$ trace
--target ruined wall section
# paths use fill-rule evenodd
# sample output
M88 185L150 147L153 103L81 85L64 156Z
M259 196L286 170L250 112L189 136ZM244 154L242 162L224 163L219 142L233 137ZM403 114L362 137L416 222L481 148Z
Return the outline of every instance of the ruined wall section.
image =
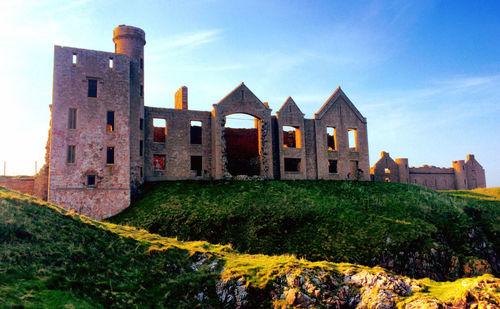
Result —
M316 127L317 159L318 179L340 179L363 180L370 180L370 169L368 151L367 124L366 119L356 110L354 106L339 87L322 108L319 113L315 114ZM327 140L327 127L334 127L335 131L336 149L329 150ZM356 129L356 147L352 149L349 148L348 129ZM337 173L331 173L329 170L329 161L337 161Z
M431 189L438 190L456 190L455 181L455 173L453 168L445 168L425 165L417 168L411 166L409 175L410 177L410 183L419 185L427 187Z
M22 193L33 195L34 181L34 177L30 176L0 176L0 186L6 187L7 189L12 190L18 191Z
M211 113L202 111L185 110L162 108L145 107L145 150L144 154L145 166L145 181L152 181L171 180L184 179L211 179L212 159ZM167 127L166 130L165 142L155 142L154 137L153 118L165 119ZM202 133L201 144L191 144L190 133L191 121L201 121L202 125ZM191 156L202 156L202 174L198 177L196 172L191 169ZM166 159L163 170L158 162L155 169L155 157L161 157Z
M298 107L291 97L289 97L277 113L279 146L279 153L273 155L279 156L279 162L281 179L287 180L288 179L307 179L307 168L305 144L305 138L306 140L305 132L304 115ZM296 147L285 147L283 126L295 127L295 131ZM289 171L285 170L286 166L285 159L293 159L300 160L298 171Z
M467 154L467 160L464 165L466 173L466 176L468 187L466 188L470 189L481 188L486 188L486 181L484 168L475 160L475 156L472 154Z
M305 142L304 144L306 160L306 179L318 179L317 162L317 155L316 151L317 147L316 134L316 121L312 119L304 119L304 132Z
M390 156L388 152L382 152L381 157L370 170L371 175L374 175L372 180L382 182L400 182L400 169L398 165Z
M53 112L50 149L49 200L67 209L98 219L105 218L117 213L127 207L130 201L130 147L129 143L130 85L130 61L127 56L112 53L56 46L54 61L54 82L52 112ZM107 111L114 111L114 128L109 131L107 123ZM76 109L76 125L74 129L69 126L70 108ZM107 147L114 147L114 164L107 164ZM74 164L68 160L68 148L75 145ZM97 87L96 98L90 95L91 80L95 80ZM95 176L95 184L89 184L89 179ZM110 69L110 59L114 61Z

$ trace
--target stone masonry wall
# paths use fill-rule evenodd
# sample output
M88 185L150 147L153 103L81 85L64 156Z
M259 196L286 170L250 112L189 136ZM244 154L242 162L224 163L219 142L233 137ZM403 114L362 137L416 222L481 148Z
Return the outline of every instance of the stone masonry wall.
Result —
M0 186L6 187L8 189L18 191L23 193L32 195L33 194L34 182L34 177L30 176L0 176Z

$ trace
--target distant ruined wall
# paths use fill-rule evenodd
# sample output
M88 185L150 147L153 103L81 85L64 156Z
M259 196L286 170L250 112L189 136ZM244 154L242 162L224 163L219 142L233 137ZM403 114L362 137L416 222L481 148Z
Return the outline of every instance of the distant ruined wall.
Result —
M8 189L18 191L23 193L32 195L33 194L34 182L34 177L30 176L0 176L0 186L4 186Z

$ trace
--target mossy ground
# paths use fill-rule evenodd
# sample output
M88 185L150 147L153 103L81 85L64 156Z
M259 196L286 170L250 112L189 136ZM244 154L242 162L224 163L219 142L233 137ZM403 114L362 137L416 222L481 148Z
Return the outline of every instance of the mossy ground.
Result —
M348 273L360 269L379 273L382 269L342 263L338 264L322 261L312 262L289 255L276 256L241 254L228 246L211 244L203 241L182 242L176 239L159 236L137 228L96 221L65 211L58 207L0 187L0 307L53 308L61 307L80 308L139 307L191 308L200 307L218 307L215 284L218 280L245 277L248 285L258 289L266 287L275 279L291 272L299 272L304 269L319 269L335 274ZM449 300L451 296L441 292L462 283L451 282L439 283L429 280L422 280L423 289L418 297ZM206 255L209 261L218 262L216 269L201 265L197 271L191 267L200 254ZM483 280L499 280L489 276L467 279L479 286ZM500 303L498 297L500 290L487 291L487 296ZM196 298L199 291L210 297L202 305Z
M472 259L480 259L470 238L472 230L499 253L500 247L500 203L485 193L494 192L499 196L498 189L482 192L437 192L415 185L392 183L334 181L225 181L205 182L183 181L157 183L145 188L147 193L122 213L110 219L111 222L135 226L166 236L174 236L184 240L204 240L214 243L231 244L234 248L246 253L279 254L292 254L311 260L324 260L375 265L384 257L397 257L400 252L428 252L432 248L457 256L462 264ZM410 275L412 270L402 265L400 271Z

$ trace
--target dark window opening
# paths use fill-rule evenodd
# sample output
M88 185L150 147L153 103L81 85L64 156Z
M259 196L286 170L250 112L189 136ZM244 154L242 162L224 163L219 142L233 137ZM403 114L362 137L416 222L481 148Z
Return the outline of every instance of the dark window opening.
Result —
M327 147L328 151L333 151L337 150L336 133L336 129L333 127L328 127L326 128L327 134Z
M153 159L154 166L154 170L165 170L165 155L154 155Z
M77 54L75 53L73 53L72 58L72 63L75 67L77 63Z
M139 149L140 147L139 152L139 153L142 158L143 154L143 140L140 140L140 145Z
M328 165L329 173L332 174L336 174L338 173L337 164L337 160L328 160Z
M300 134L300 130L298 128L289 126L284 126L282 127L283 131L283 147L288 148L301 148Z
M285 172L299 172L300 170L300 164L301 160L300 159L290 158L284 158L284 162Z
M87 186L95 187L96 183L96 176L94 175L87 175Z
M190 130L190 143L193 144L201 144L202 142L202 122L200 121L191 121Z
M114 147L107 147L106 164L114 164L115 160L114 159Z
M140 130L143 130L144 126L144 119L142 118L141 117L139 126Z
M88 97L92 98L96 98L97 96L97 80L95 79L89 79L88 82Z
M143 167L139 167L140 175L141 179L143 176Z
M75 108L70 108L69 111L68 124L68 128L71 129L76 129L76 125L77 109Z
M348 129L348 134L349 150L352 151L358 151L357 138L357 130L355 129Z
M109 58L109 69L112 70L113 70L114 66L114 60L113 58Z
M143 58L140 58L140 69L143 69L144 65L144 63Z
M157 118L153 118L154 138L153 137L154 142L165 143L166 139L167 130L167 126L166 119Z
M202 174L202 156L191 156L191 171L195 171L196 172L196 176L201 176Z
M143 97L144 93L144 86L142 85L140 85L140 97Z
M75 145L69 145L67 151L67 163L75 163Z
M115 116L114 111L107 111L107 127L106 127L108 132L113 132L114 130L114 118L115 120L114 114Z

